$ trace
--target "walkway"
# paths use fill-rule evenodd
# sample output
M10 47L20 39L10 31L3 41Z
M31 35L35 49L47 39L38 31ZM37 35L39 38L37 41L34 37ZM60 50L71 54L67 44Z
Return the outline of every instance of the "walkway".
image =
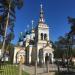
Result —
M50 73L49 74L47 73L47 69L45 65L41 68L39 67L38 66L37 71L38 75L50 75L54 75L57 70L58 72L58 70L57 66L53 64L52 66L52 64L50 65L49 66ZM31 75L35 75L35 66L30 66L22 65L23 70L27 72ZM63 71L68 69L66 68L62 69L64 68L59 68Z

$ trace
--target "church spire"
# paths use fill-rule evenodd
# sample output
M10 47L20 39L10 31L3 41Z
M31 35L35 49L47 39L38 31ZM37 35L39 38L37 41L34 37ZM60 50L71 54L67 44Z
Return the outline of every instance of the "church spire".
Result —
M39 23L44 23L45 19L44 21L44 14L43 9L43 5L41 3L40 8L41 6L40 15Z
M34 23L34 20L32 20L32 30L34 27L33 28Z
M34 25L33 27L34 24L34 20L32 20L32 28L31 32L34 32Z
M25 33L29 34L29 23L27 26L28 31Z

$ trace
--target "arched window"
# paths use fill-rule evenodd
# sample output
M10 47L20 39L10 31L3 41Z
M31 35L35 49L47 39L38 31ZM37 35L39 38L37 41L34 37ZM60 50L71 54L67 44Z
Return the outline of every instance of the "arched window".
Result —
M41 40L43 40L43 33L41 33Z
M44 40L47 40L47 34L44 34Z

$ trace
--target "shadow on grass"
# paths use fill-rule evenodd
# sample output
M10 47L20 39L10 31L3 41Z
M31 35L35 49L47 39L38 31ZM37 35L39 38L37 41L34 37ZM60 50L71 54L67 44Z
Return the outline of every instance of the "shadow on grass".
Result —
M75 75L75 72L56 72L55 75Z
M1 74L5 71L3 69L0 69L0 74Z
M26 72L22 71L22 75L30 75Z

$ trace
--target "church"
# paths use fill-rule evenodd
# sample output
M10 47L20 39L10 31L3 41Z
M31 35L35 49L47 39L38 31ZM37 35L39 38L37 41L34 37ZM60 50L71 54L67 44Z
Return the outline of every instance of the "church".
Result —
M49 58L49 60L52 64L54 60L54 54L53 53L54 49L52 47L52 43L49 41L51 40L49 36L49 27L45 22L44 13L43 9L43 5L41 3L40 8L40 15L38 24L34 29L33 24L33 20L32 23L32 29L30 30L28 29L25 33L24 31L24 35L21 31L20 36L18 43L18 46L15 46L14 49L13 63L19 63L21 59L22 61L22 63L31 64L35 63L36 59L38 64L40 63L44 64L46 61L45 57L46 58L47 55Z

